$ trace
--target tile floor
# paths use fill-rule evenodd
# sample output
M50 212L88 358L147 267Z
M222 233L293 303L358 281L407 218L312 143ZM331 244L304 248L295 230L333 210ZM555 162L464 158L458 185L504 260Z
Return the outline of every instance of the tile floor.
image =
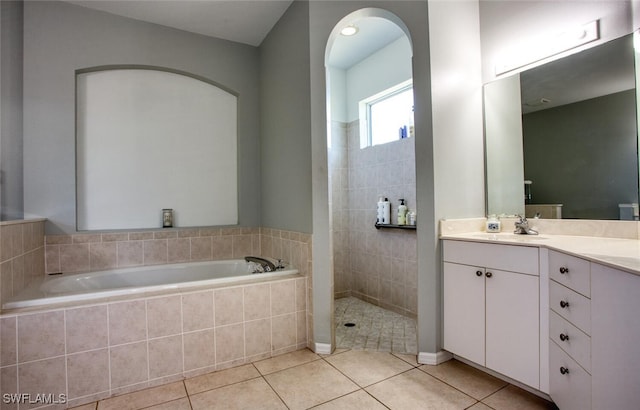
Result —
M553 404L476 369L454 360L436 366L418 365L414 356L361 350L340 350L333 354L321 356L305 349L257 362L192 378L145 390L111 398L79 407L74 410L141 409L167 410L232 409L408 409L470 409L474 410L501 409L557 409Z
M417 343L416 320L368 303L354 297L339 298L334 301L334 314L336 330L336 347L349 349L382 351L398 353L417 354ZM347 323L356 324L352 327L346 327Z

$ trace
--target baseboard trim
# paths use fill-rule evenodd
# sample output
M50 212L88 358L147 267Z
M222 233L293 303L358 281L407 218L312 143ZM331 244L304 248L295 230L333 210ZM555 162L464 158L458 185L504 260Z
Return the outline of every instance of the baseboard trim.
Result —
M332 346L331 344L323 343L315 343L314 346L314 352L318 354L331 354L332 352Z
M418 353L417 361L421 364L433 365L437 365L445 362L452 359L453 355L446 351L442 350L436 353L422 352Z

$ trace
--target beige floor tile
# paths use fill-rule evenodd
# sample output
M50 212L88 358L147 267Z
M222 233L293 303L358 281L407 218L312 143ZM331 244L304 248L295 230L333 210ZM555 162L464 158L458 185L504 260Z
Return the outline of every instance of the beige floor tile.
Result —
M413 366L389 353L368 351L359 351L353 350L345 353L329 357L324 359L360 386L365 387L404 372L413 368Z
M129 409L131 410L144 408L186 397L186 392L183 382L180 381L148 389L126 394L103 400L98 403L98 410L124 410Z
M185 397L180 399L168 402L145 408L144 410L191 410L191 406L189 398Z
M479 402L474 405L468 408L470 409L467 410L493 410L488 406L480 402Z
M557 409L557 407L552 403L513 385L509 385L483 400L482 401L483 403L496 410L546 410Z
M314 410L383 410L387 408L363 390L359 390L355 392L323 404L314 408Z
M450 360L437 366L425 365L420 367L419 369L460 390L466 394L472 396L479 401L496 392L508 384L508 383L501 380L468 365L456 360Z
M185 384L189 395L190 395L240 382L246 381L261 376L252 364L249 364L220 371L214 372L191 378L185 380Z
M274 409L287 409L282 401L262 378L254 379L208 391L190 396L193 410L206 410L222 408L231 410L236 409L262 409L267 410Z
M364 389L388 407L394 409L412 409L457 410L466 409L477 401L468 396L425 373L417 369L414 369L371 386Z
M253 363L260 373L264 375L313 361L321 358L310 350L306 349L302 349L257 362Z
M264 376L267 381L290 409L306 409L316 405L324 403L349 393L358 390L358 386L322 359Z
M417 360L417 355L411 354L391 353L395 356L401 359L414 366L420 366L420 365Z

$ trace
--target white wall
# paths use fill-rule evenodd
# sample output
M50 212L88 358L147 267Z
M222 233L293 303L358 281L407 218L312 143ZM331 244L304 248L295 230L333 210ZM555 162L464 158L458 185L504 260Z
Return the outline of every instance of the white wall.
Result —
M529 51L521 45L531 43L536 44L546 37L552 37L589 22L600 19L600 39L569 52L571 53L603 43L630 33L632 28L631 0L604 1L600 0L542 1L482 0L480 4L480 16L482 51L482 74L484 83L495 79L494 66L498 58L513 49L518 49L526 56ZM568 53L564 53L550 59L554 59ZM539 63L551 60L547 59Z
M435 177L436 219L451 218L481 217L485 215L482 104L482 86L480 68L480 56L478 3L474 0L466 0L454 2L438 1L429 3L429 28L430 38Z
M350 68L346 71L347 123L359 119L359 107L358 103L362 100L401 83L412 78L411 55L411 46L405 35L381 49Z

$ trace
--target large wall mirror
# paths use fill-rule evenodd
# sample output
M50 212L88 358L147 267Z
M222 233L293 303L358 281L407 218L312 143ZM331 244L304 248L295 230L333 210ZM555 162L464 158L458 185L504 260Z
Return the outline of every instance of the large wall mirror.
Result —
M638 200L639 167L638 162L638 127L636 101L636 75L633 35L629 35L485 85L485 122L487 213L499 215L525 214L530 217L577 219L633 219Z
M125 68L82 72L77 75L77 126L76 149L77 187L77 230L92 230L157 228L162 226L162 208L174 209L174 226L234 225L238 223L237 162L237 96L209 82L180 73L151 69Z

